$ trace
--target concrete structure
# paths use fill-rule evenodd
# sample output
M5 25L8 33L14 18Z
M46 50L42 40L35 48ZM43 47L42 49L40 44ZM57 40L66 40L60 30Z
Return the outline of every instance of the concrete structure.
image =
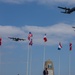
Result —
M45 61L44 69L45 68L49 69L48 70L48 75L54 75L54 69L53 62L50 60L49 60Z

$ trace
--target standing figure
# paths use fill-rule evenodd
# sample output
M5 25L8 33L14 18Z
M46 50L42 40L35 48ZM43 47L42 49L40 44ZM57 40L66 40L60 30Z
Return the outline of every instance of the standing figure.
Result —
M48 75L48 71L46 67L44 71L43 70L43 75Z

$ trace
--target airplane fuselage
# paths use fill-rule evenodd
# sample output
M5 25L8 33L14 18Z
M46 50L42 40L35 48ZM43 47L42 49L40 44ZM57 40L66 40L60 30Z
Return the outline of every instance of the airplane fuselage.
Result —
M12 39L15 41L19 41L19 39Z
M27 39L16 38L12 37L11 37L7 37L15 41L21 41L22 40L23 41Z
M75 7L74 7L71 9L67 10L68 15L69 14L73 12L74 10L75 12Z

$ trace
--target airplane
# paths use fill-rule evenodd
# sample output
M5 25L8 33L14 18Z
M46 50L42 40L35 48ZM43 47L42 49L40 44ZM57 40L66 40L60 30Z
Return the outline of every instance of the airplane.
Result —
M27 39L16 38L12 37L8 37L8 38L13 40L14 41L21 41L22 40L23 41Z
M70 14L75 11L75 7L71 8L62 7L58 6L58 8L65 10L65 12L61 12L61 13Z

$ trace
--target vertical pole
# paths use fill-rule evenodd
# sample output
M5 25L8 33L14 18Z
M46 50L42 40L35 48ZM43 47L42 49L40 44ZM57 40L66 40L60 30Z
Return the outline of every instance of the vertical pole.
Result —
M0 74L1 72L1 49L2 45L1 47L2 43L2 38L0 38Z
M69 53L69 75L71 75L71 69L70 68L71 68L70 64L71 66L71 52L70 52L72 49L72 43L69 44L70 49Z
M60 75L60 54L59 52L59 69L58 73L59 73L58 75Z
M45 57L46 53L45 55L45 49L46 43L45 45L46 41L44 44L44 48L43 57L43 69L44 69Z
M0 50L0 74L1 72L1 48Z
M31 75L31 68L32 64L31 66L32 62L32 51L30 49L30 75Z
M29 63L29 46L28 44L28 48L27 57L27 73L26 71L27 74L25 75L28 75Z
M1 48L0 50L0 74L1 72Z
M69 51L69 75L71 75L71 69L70 71L71 65L70 67L71 61L71 55Z

